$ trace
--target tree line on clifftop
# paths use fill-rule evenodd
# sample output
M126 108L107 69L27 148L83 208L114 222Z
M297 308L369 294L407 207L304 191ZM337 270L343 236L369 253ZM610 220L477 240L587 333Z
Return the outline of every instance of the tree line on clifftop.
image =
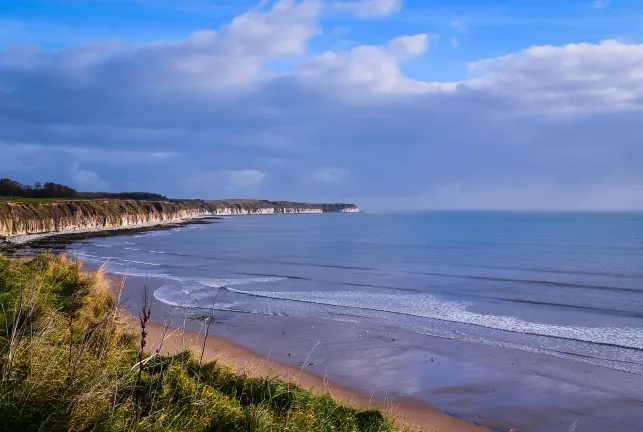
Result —
M26 185L7 178L0 178L0 197L25 198L49 198L72 199L102 199L106 198L117 199L146 200L166 201L168 198L160 194L148 192L123 192L119 193L101 192L79 192L68 186L51 182L36 182L32 185Z

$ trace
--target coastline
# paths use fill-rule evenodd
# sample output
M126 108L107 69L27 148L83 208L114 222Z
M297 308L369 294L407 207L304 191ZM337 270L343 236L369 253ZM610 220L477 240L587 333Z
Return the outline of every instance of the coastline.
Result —
M217 223L213 220L219 220L231 216L252 216L256 215L267 216L273 216L287 214L321 214L333 212L308 212L302 211L295 213L214 213L190 218L144 223L133 226L90 228L62 231L53 231L5 236L0 236L0 251L4 251L12 255L22 252L23 249L27 249L26 256L30 255L30 248L38 250L60 249L72 242L91 238L130 235L150 231L168 230L189 225ZM359 213L359 210L341 210L333 213Z
M165 226L179 226L206 218L228 215L323 214L321 213L357 213L361 210L355 205L339 203L331 204L314 204L283 201L253 200L208 201L198 200L176 200L164 201L95 199L97 200L65 200L46 202L0 201L0 239L9 244L18 245L34 242L50 237L69 235L83 235L90 236L95 233L118 232L133 230L141 230Z
M221 336L209 334L206 341L202 332L190 331L181 326L159 323L152 320L146 324L147 338L147 352L151 353L158 350L160 354L172 354L188 349L200 356L203 349L203 361L219 360L238 371L254 377L276 377L288 382L294 382L304 389L320 393L328 393L335 399L350 406L371 409L379 409L397 420L400 425L414 431L467 432L491 432L488 428L465 420L452 417L424 402L408 400L390 400L362 394L350 388L334 382L306 370L305 364L300 368L284 364L262 355ZM114 293L118 299L127 283L121 276L106 274L111 284ZM121 306L130 318L131 327L135 331L140 330L138 318L133 315L131 309Z
M145 223L134 226L94 228L64 231L52 231L39 233L22 234L4 237L7 244L18 246L30 244L53 238L70 241L69 242L87 238L125 235L144 231L172 229L187 225L202 223L208 219L221 219L216 215L204 215L204 216L186 219Z
M449 416L430 406L419 402L381 400L376 398L371 398L306 371L282 364L269 358L260 355L225 338L209 335L205 342L204 361L220 360L225 364L254 377L274 376L288 382L294 382L304 389L322 393L329 393L333 398L351 406L372 409L379 409L397 419L401 426L406 426L413 430L451 432L490 432L490 430L482 426ZM204 335L178 328L166 328L160 324L151 322L146 325L149 352L153 352L161 345L160 354L170 354L189 349L200 355L204 345ZM132 325L135 329L138 323L132 316Z

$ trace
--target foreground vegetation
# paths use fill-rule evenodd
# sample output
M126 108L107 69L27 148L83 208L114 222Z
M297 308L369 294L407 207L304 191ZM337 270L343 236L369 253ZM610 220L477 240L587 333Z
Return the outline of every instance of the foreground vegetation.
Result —
M80 264L63 257L42 254L30 261L0 258L0 420L0 429L12 431L75 431L79 430L114 431L118 430L157 431L395 431L393 423L377 411L355 409L342 405L326 395L315 394L274 378L252 378L216 362L201 364L188 351L171 356L143 354L139 338L128 330L126 317L122 315L102 273L83 273Z

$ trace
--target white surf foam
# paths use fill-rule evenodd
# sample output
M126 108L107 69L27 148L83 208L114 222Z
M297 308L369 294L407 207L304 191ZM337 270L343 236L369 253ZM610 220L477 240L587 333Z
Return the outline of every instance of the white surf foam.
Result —
M150 266L159 266L162 264L156 263L143 261L133 260L108 256L99 256L90 254L80 251L69 251L68 253L73 256L77 258L85 261L90 260L94 262L99 261L121 265L124 263L129 263L145 265Z
M351 292L281 292L247 291L229 288L232 292L260 297L320 304L321 305L363 309L407 315L471 325L510 332L553 337L643 350L643 332L640 328L622 327L595 327L565 326L530 322L516 317L481 314L467 310L471 303L441 299L431 295L394 294L385 294Z
M176 284L166 284L155 290L153 294L156 299L162 302L170 305L194 308L209 308L217 295L219 289L226 288L233 285L246 285L258 283L262 283L277 282L286 278L272 277L244 278L223 278L219 279L211 278L189 278L166 275L162 275L162 279L179 282Z

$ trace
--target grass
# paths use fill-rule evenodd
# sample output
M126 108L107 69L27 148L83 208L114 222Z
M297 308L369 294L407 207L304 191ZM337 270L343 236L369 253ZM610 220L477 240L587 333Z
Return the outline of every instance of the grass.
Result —
M103 274L83 272L80 263L64 257L43 254L29 261L0 258L0 429L11 431L124 431L290 431L294 432L339 431L383 432L396 430L394 423L376 410L360 410L343 405L327 395L305 391L294 384L270 377L252 378L215 361L202 364L188 351L169 356L142 354L140 338L131 332Z
M84 199L70 198L33 198L11 197L0 197L0 201L10 202L27 203L43 203L54 202L75 201L81 201Z

